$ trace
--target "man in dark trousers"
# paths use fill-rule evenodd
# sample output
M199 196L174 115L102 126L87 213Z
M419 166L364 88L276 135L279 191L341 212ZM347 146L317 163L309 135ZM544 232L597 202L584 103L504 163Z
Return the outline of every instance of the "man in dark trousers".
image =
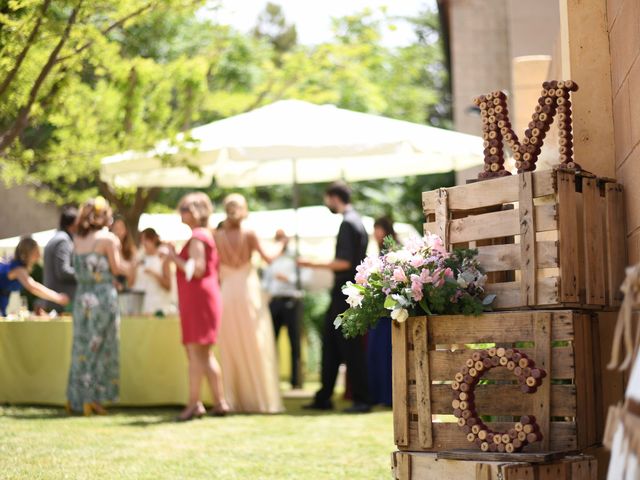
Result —
M61 214L59 224L59 229L45 247L44 254L43 282L45 286L58 292L62 292L68 295L72 302L76 289L76 284L75 271L72 262L72 258L74 245L72 236L75 232L76 228L75 223L78 212L75 207L64 207ZM47 301L43 304L46 311L55 310L59 312L64 312L64 307L54 303Z
M324 203L335 214L342 214L343 218L337 238L335 258L331 262L322 263L300 260L298 265L314 268L325 268L334 272L334 283L331 293L331 302L325 318L323 330L321 389L317 392L312 403L303 408L319 410L333 410L332 396L340 364L346 363L352 390L353 405L344 411L348 413L365 413L370 411L366 366L366 352L361 338L345 339L341 330L335 328L334 321L338 314L343 313L349 306L341 289L346 282L354 280L356 268L366 256L368 237L360 216L351 205L351 189L343 182L334 182L325 190Z

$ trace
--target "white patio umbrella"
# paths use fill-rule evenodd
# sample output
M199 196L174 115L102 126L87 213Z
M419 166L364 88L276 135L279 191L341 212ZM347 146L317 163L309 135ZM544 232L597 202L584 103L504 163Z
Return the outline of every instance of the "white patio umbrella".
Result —
M118 186L208 186L215 175L218 185L233 187L322 182L340 179L354 181L460 170L483 163L482 139L474 136L384 117L341 109L331 105L318 105L296 100L283 100L252 111L195 128L190 132L194 153L182 153L167 141L160 142L153 150L146 152L129 151L106 158L102 162L101 175L104 180ZM174 156L171 166L162 163L160 157ZM201 175L185 166L187 162L200 168Z

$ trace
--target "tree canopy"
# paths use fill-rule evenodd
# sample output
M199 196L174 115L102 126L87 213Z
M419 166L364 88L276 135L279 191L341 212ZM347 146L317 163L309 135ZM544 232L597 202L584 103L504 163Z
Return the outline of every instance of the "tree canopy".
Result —
M382 32L393 20L374 15L370 10L334 20L335 39L316 46L298 45L295 27L288 22L280 6L271 4L257 17L253 34L243 34L226 25L216 24L203 13L205 1L183 0L13 0L0 6L0 168L4 182L33 185L37 197L61 204L76 202L99 192L108 198L133 227L144 210L172 207L181 189L117 189L99 180L100 158L125 150L143 150L194 126L241 113L281 99L294 98L444 127L450 125L446 97L446 76L434 12L425 11L415 19L416 41L407 47L391 48L382 45ZM451 176L366 182L356 189L376 211L387 211L392 198L397 219L419 221L419 190L427 190L425 182L451 183ZM290 206L291 188L280 187L244 190L254 206L274 208ZM303 204L321 199L321 186L301 186ZM211 186L207 191L217 200L228 192ZM416 207L402 214L407 201Z

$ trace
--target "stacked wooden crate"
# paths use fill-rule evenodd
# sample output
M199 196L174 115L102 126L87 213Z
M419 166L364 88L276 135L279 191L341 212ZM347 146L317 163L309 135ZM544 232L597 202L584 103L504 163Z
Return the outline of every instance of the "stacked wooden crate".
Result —
M426 231L440 235L448 248L477 248L482 266L489 275L486 291L497 294L493 312L477 317L453 316L414 317L393 325L393 387L395 443L400 451L394 455L425 465L432 461L424 457L410 458L420 452L440 452L466 448L463 459L490 449L503 463L523 462L523 456L536 451L543 454L576 453L601 442L603 431L601 366L599 338L603 328L594 312L616 308L620 302L618 287L624 276L625 256L622 187L613 181L563 170L526 173L423 193ZM469 358L489 348L521 352L547 376L528 389L510 368L490 368L480 374L463 369ZM499 453L513 451L514 425L524 416L535 419L535 433L521 453ZM459 408L461 398L456 377L460 373L472 392L466 413ZM395 477L404 480L420 476L407 476L396 464ZM486 441L488 431L495 443ZM448 478L472 478L452 475ZM470 466L460 463L461 470ZM455 469L454 459L449 467Z

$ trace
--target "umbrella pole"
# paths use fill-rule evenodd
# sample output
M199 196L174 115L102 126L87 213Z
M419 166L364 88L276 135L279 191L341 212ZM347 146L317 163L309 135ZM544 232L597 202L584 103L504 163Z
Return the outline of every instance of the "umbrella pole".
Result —
M299 246L298 217L298 209L300 205L300 198L299 185L297 179L297 158L292 158L293 182L292 189L293 195L294 225L294 242L295 256L296 260L300 256ZM304 312L300 268L296 261L295 272L295 281L296 289L300 294L300 298L297 299L296 306L296 321L298 326L295 330L299 335L302 330ZM297 358L297 370L298 374L297 378L293 379L293 386L301 389L304 381L301 358ZM299 338L291 340L300 343L301 339ZM289 329L288 333L291 337L292 333Z

